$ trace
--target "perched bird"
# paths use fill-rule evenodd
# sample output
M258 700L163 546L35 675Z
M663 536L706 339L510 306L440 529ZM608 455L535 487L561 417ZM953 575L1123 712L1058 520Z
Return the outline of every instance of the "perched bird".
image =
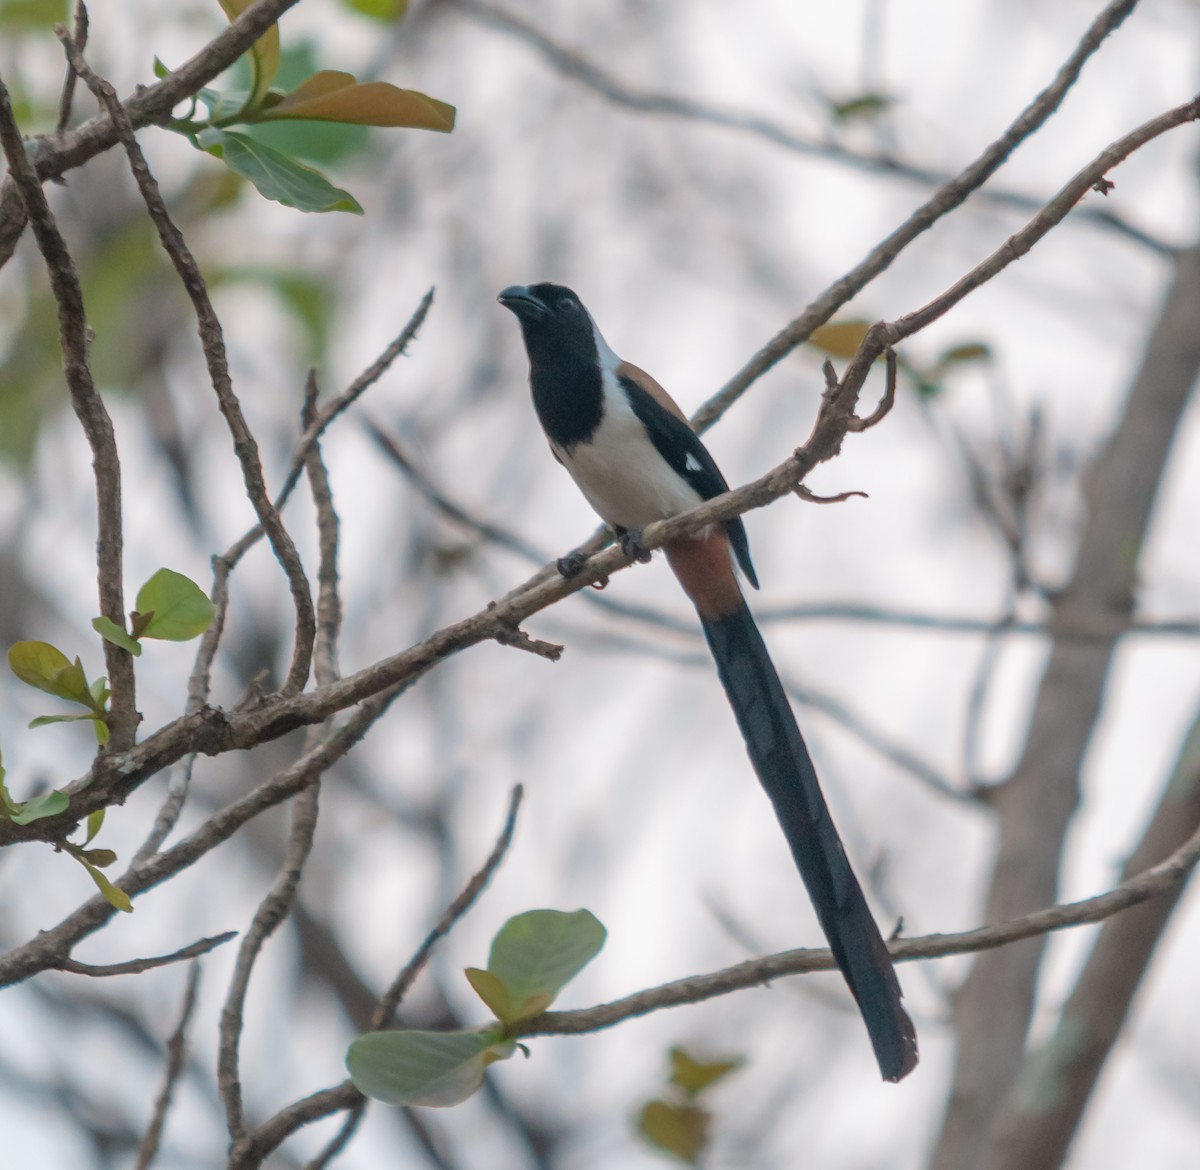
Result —
M666 559L696 609L754 768L769 797L835 957L863 1016L884 1079L897 1082L916 1067L918 1052L914 1026L902 1005L902 992L889 955L833 823L808 752L780 680L739 586L734 561L752 586L758 588L743 522L736 519L664 546ZM535 409L553 453L628 553L648 560L640 539L643 526L684 512L730 489L719 469L677 405L654 379L615 354L574 292L554 283L504 288L497 299L519 319L530 364L530 382ZM580 561L565 557L558 566L567 575L579 569Z

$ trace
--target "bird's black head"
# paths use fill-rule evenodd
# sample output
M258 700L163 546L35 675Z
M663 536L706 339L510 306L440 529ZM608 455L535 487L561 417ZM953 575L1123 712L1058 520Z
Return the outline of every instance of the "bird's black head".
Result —
M599 346L593 321L574 292L563 286L545 282L526 286L516 285L503 289L497 300L518 317L530 363L530 382L536 410L545 431L555 443L567 448L588 438L600 421L603 409Z
M591 318L572 289L552 283L543 282L526 286L516 285L503 289L497 300L517 316L531 358L555 353L564 357L569 355L592 364L596 359L596 346Z

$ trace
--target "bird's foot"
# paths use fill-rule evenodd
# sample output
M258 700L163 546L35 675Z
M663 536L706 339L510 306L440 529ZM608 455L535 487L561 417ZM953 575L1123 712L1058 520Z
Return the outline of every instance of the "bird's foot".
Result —
M588 559L588 554L576 550L556 560L556 567L559 573L563 578L570 579L577 575L582 569Z
M642 527L626 529L617 529L617 535L619 544L622 552L633 560L642 563L648 563L651 559L651 553L645 546Z

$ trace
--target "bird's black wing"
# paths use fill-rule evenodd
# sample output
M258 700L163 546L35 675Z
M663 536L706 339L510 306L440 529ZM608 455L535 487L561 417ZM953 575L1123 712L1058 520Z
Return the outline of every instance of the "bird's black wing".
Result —
M712 456L689 425L666 409L632 377L620 373L618 379L635 415L642 423L659 454L705 501L728 491L729 486ZM757 589L758 581L751 561L746 530L739 516L725 523L725 529L738 563L750 584Z

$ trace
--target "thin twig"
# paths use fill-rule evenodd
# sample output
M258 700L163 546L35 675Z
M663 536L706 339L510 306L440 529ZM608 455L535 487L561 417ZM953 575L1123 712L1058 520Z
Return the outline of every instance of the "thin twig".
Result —
M890 941L887 948L897 962L946 957L992 949L1022 939L1103 920L1181 885L1200 859L1200 831L1169 858L1103 894L1074 903L1053 906L1000 925L954 934L939 934ZM597 1007L568 1012L547 1012L524 1023L513 1032L514 1038L548 1035L578 1035L592 1032L664 1009L691 1004L766 984L781 977L835 969L836 962L828 948L792 950L748 961L726 969L661 985ZM354 1106L362 1097L348 1080L291 1104L255 1131L239 1162L231 1160L230 1170L252 1170L287 1137L301 1127Z
M890 176L932 187L943 187L952 176L901 159L888 152L863 152L829 137L811 138L790 130L764 116L724 108L705 101L669 93L640 90L621 81L592 60L552 39L534 24L515 13L482 0L452 0L460 8L483 22L529 44L563 75L576 80L614 104L639 113L672 117L747 134L796 154L824 159L868 172ZM1084 219L1111 229L1165 257L1174 250L1170 244L1103 208L1088 208ZM1026 212L1040 205L1039 198L1015 191L984 188L979 196L990 203Z
M298 482L308 452L334 420L341 415L370 389L396 360L403 355L423 324L433 303L434 289L430 288L421 300L400 333L371 364L347 388L314 414L296 448L282 486L274 502L277 510L281 511ZM222 561L231 569L264 534L259 524L245 533L223 556Z
M139 1146L138 1155L134 1170L149 1170L157 1154L176 1085L183 1070L186 1053L186 1036L196 1001L200 970L199 962L193 961L188 973L184 997L177 1025L168 1043L168 1061L150 1123Z
M891 322L881 322L871 327L843 376L840 392L852 385L855 401L872 363L889 347L923 329L947 313L967 296L1031 250L1035 244L1064 219L1099 179L1147 143L1171 130L1200 118L1200 98L1196 98L1147 121L1106 148L1071 179L1025 227L1010 237L986 259L971 270L947 290L924 306Z
M319 810L320 773L315 773L311 783L297 794L292 805L292 824L287 852L275 882L256 910L253 920L244 935L221 1015L217 1070L219 1091L231 1140L236 1141L246 1133L239 1059L245 999L253 969L264 945L291 911L304 866L312 847Z
M89 336L82 293L75 267L28 155L13 113L7 88L0 80L0 141L7 159L10 178L15 182L46 265L57 307L64 369L71 402L91 449L96 491L97 523L97 580L101 613L124 631L122 503L120 463L111 419L93 381L89 363ZM138 720L132 659L129 652L104 639L104 650L111 694L108 722L110 751L122 752L133 744Z
M68 65L65 75L60 100L59 115L55 130L56 137L62 137L70 120L77 75L73 67ZM89 29L88 13L83 0L75 0L72 34L72 39L82 53L86 47Z
M240 57L281 15L300 0L257 0L198 53L158 83L139 87L124 105L130 123L136 128L167 120L175 106L195 93ZM102 114L61 137L38 139L30 145L30 157L41 182L58 178L116 144L120 140L112 118ZM0 183L0 268L10 259L27 222L22 202L10 177Z
M93 72L62 26L55 29L73 67L109 113L128 158L130 167L163 247L176 270L196 313L199 336L211 383L228 426L241 470L246 495L266 533L274 554L287 578L296 614L296 632L292 662L280 693L290 695L300 692L308 679L316 621L310 589L296 548L272 502L265 483L258 448L233 387L222 330L197 263L178 228L170 218L158 186L137 143L132 124L113 87Z
M1076 902L1052 906L1002 924L954 934L934 934L911 939L892 940L887 946L895 962L976 953L1059 930L1097 922L1174 889L1184 882L1200 859L1200 832L1196 833L1166 860L1102 894ZM743 963L718 972L676 981L594 1008L568 1012L549 1012L519 1027L519 1036L580 1034L590 1032L664 1008L700 1002L723 994L764 984L781 976L834 969L837 963L828 949L798 949Z
M1018 116L1004 133L953 179L939 187L927 201L848 272L832 284L796 318L765 345L692 417L697 429L702 432L728 409L754 382L811 336L812 332L887 268L911 242L956 208L993 175L1019 145L1039 129L1057 109L1078 78L1086 62L1135 7L1137 0L1114 0L1099 13L1052 82Z
M352 714L326 734L319 745L238 800L208 818L199 828L172 848L134 863L116 882L131 897L135 897L191 866L259 814L288 800L317 780L326 770L352 749L410 684L403 681L359 704ZM99 930L117 911L99 895L48 930L39 933L34 939L0 956L0 988L25 979L42 970L60 967L80 940Z
M229 1170L252 1170L296 1130L314 1120L345 1109L351 1110L339 1132L308 1166L307 1170L322 1170L346 1145L358 1124L367 1101L349 1081L333 1088L311 1095L281 1110L238 1143L231 1153ZM489 856L460 892L380 999L372 1018L369 1030L378 1030L389 1026L397 1008L429 960L437 944L468 911L483 891L502 862L512 840L524 790L518 783L510 792L509 803L502 829ZM330 1100L339 1102L331 1107Z
M141 973L183 961L194 959L211 951L236 937L237 931L227 931L215 936L201 939L172 953L160 956L135 959L112 964L94 965L68 958L53 968L64 972L92 977L109 977Z

